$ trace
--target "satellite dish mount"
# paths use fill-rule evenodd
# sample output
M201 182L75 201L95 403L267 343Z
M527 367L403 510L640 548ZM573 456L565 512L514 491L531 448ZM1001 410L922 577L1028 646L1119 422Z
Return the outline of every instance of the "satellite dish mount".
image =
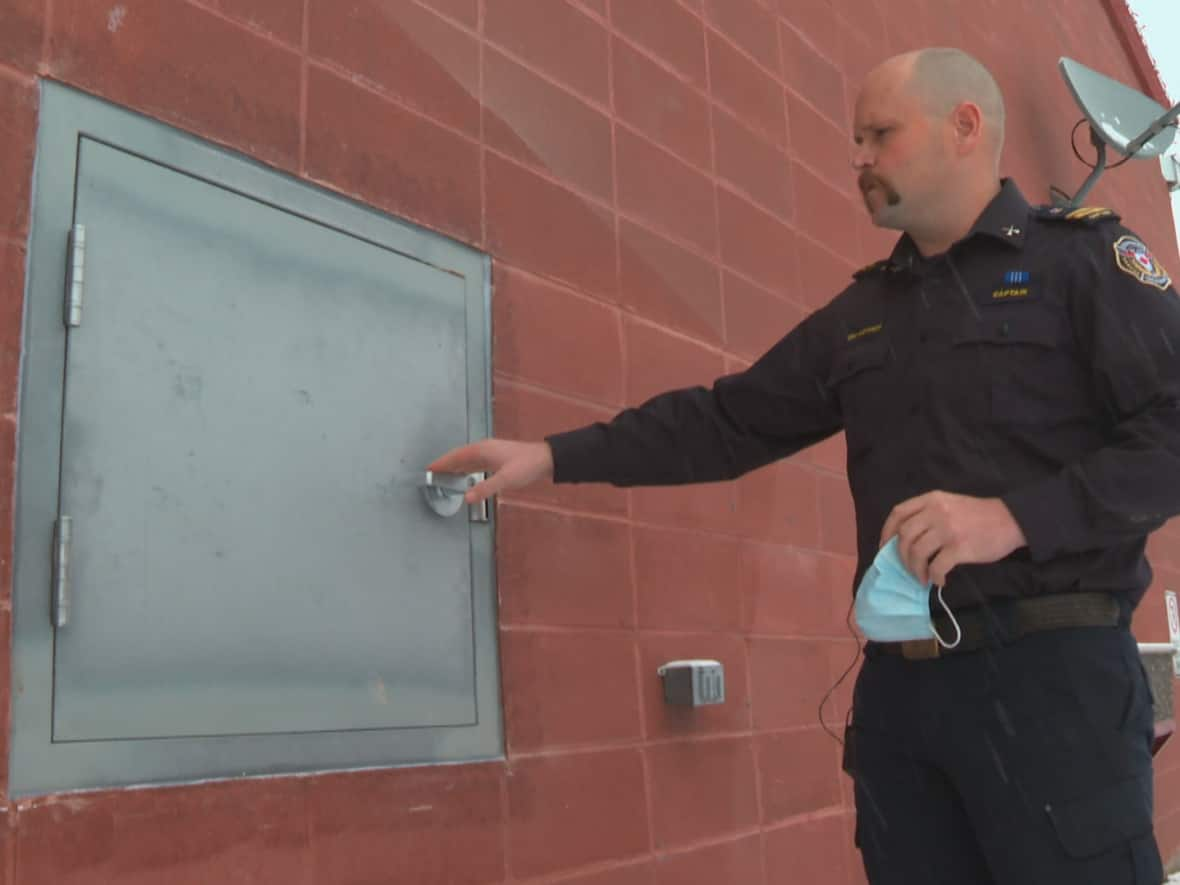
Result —
M1085 116L1083 122L1089 121L1090 139L1097 151L1097 160L1089 176L1072 198L1057 188L1050 187L1053 204L1071 208L1078 207L1107 168L1114 168L1129 159L1144 159L1161 156L1169 150L1175 138L1176 121L1180 116L1180 103L1168 110L1140 92L1066 57L1059 60L1059 68L1070 92ZM1107 167L1107 150L1109 146L1125 158L1112 166Z

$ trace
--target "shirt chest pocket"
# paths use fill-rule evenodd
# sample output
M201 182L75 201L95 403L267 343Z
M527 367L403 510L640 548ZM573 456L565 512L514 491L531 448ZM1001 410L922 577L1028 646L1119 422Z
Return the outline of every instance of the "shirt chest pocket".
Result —
M844 421L849 461L854 460L872 449L874 443L888 432L890 395L894 388L892 374L893 356L889 340L880 333L871 338L850 343L841 349L835 357L827 384L828 394L837 398Z
M1053 426L1068 422L1089 411L1090 385L1076 353L1067 319L1064 315L1038 304L985 308L966 320L952 340L953 369L972 384L980 395L968 400L985 413L977 416L998 424Z

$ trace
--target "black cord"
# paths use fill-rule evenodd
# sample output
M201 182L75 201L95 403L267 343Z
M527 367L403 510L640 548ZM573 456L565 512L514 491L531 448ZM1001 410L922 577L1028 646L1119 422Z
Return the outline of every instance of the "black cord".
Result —
M1081 125L1086 122L1086 118L1082 117L1075 125L1071 133L1071 147L1076 158L1084 165L1091 169L1096 168L1096 164L1086 161L1081 155L1076 146L1076 132ZM1135 158L1135 155L1128 155L1118 162L1106 167L1106 170L1112 170L1118 168L1130 160ZM1166 127L1177 128L1177 123L1169 123Z
M841 745L845 742L829 729L823 717L824 708L832 695L840 686L856 666L860 659L861 653L861 644L852 625L851 620L856 597L850 603L846 617L846 623L849 633L856 642L857 650L854 659L837 681L827 692L822 699L818 709L818 715L821 726L828 735L834 739ZM846 726L851 712L851 708L845 718Z

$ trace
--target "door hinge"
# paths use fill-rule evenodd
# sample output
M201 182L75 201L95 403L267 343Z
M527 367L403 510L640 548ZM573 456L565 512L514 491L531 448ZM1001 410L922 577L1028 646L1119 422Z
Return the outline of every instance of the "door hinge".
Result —
M52 621L55 628L60 629L68 625L70 612L70 553L72 538L72 517L62 515L57 519L55 529L52 610Z
M65 324L69 327L79 327L81 322L84 285L85 243L85 225L75 224L71 230L69 238L66 289Z

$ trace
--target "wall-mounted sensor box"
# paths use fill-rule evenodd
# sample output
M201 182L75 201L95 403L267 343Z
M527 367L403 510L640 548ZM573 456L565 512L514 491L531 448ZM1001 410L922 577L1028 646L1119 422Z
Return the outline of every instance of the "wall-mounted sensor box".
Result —
M696 706L722 703L724 699L724 675L721 663L714 660L679 660L665 663L657 671L663 680L665 701L670 704Z

